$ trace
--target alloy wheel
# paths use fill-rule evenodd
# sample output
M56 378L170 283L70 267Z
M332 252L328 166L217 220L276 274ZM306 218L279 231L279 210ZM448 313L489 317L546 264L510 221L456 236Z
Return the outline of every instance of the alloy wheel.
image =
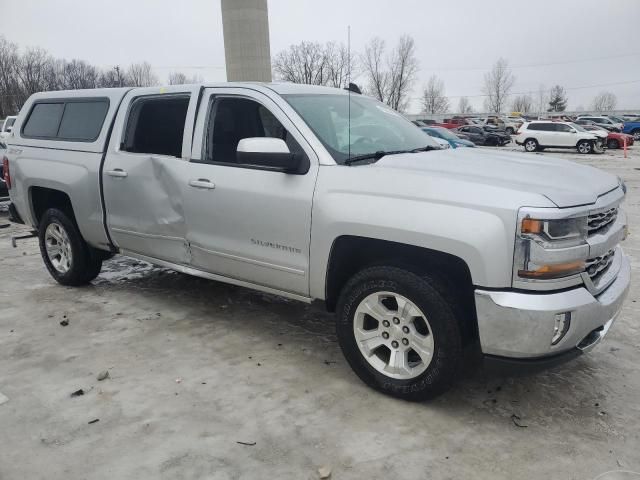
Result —
M434 340L432 330L426 316L415 304L405 297L396 293L383 291L374 293L364 298L357 307L354 317L354 336L361 354L372 367L384 375L395 379L406 380L414 378L423 373L431 363L434 351Z
M45 245L47 254L51 263L56 270L63 274L68 272L71 267L72 259L72 253L71 244L67 233L63 226L55 222L48 225L45 232Z

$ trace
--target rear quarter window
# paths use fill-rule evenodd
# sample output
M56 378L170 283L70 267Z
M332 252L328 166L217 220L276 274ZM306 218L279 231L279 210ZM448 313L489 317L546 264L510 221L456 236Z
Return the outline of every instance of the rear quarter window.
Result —
M56 136L64 108L64 103L38 103L33 106L32 110L22 131L22 135L26 137L45 138L51 138Z

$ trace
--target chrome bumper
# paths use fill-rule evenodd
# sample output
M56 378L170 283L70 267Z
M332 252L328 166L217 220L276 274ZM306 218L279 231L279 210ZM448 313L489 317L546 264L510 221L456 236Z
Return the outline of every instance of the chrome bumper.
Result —
M515 358L535 358L556 355L576 348L583 351L589 351L605 336L621 309L630 285L630 264L628 258L620 251L621 261L617 276L613 282L602 292L594 297L587 288L582 287L557 293L523 293L508 291L492 291L477 289L475 295L480 342L483 354ZM551 345L555 321L555 314L563 312L571 312L571 324L565 336L555 345Z

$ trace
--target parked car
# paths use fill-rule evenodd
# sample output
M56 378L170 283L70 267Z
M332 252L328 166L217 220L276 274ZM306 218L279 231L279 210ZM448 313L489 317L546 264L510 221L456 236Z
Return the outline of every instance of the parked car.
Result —
M602 116L579 116L577 120L589 120L593 122L597 125L602 127L610 131L620 132L623 128L623 124L619 122L616 122L606 117Z
M546 148L575 148L580 153L585 154L590 153L598 148L599 137L595 132L579 131L582 130L578 125L567 122L547 121L535 121L526 123L520 128L515 137L516 144L524 146L526 152L533 152L542 150Z
M413 123L417 126L421 127L425 127L431 125L433 125L437 123L435 120L429 119L422 119L418 120L413 120L412 123Z
M490 126L488 131L483 126L477 125L469 125L467 126L463 126L457 129L457 131L467 135L472 142L477 145L490 146L503 146L510 143L511 139L509 135L496 129L492 131Z
M441 149L446 149L453 148L447 140L431 135L426 132L428 136L438 144Z
M13 128L14 123L17 117L15 116L8 116L4 121L1 128L0 129L0 138L4 139L8 138Z
M595 125L581 125L581 127L587 131L606 135L606 147L610 149L614 149L623 148L625 141L628 147L634 145L634 137L630 135L624 133L612 132L606 130L594 124Z
M421 129L432 137L440 139L446 141L452 148L465 147L475 147L475 145L472 141L465 139L460 138L454 131L441 127L434 126L432 127L426 127Z
M626 187L618 177L591 167L547 157L525 158L519 153L457 148L454 158L397 112L371 98L326 87L280 83L229 83L47 92L32 95L20 111L3 164L11 199L10 215L38 232L42 260L53 278L64 286L89 284L100 272L103 259L118 253L193 275L251 288L305 302L319 300L336 313L337 338L348 363L365 383L385 393L409 400L429 399L447 389L457 379L464 352L477 346L489 361L526 365L557 363L591 350L605 336L622 307L630 283L630 264L620 245L628 228L623 207Z
M4 180L4 176L3 167L2 163L0 163L0 197L4 197L8 196L8 191L7 186ZM0 159L4 158L6 151L6 145L0 141Z
M640 118L638 119L625 122L621 131L626 134L632 135L636 141L640 141Z

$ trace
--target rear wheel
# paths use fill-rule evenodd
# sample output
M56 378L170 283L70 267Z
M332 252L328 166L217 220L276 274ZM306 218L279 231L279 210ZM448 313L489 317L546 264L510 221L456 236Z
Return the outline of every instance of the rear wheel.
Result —
M538 142L534 139L526 139L524 143L524 147L527 152L533 152L537 151L539 147Z
M45 264L52 277L60 284L71 286L83 285L94 279L100 272L102 264L102 258L84 241L74 220L61 210L55 209L49 209L43 215L39 223L39 242L41 254Z
M634 129L631 133L636 141L640 141L640 129Z
M514 129L511 127L507 127L506 129L506 133L510 135L513 135L514 133Z
M356 374L368 385L387 394L407 400L419 401L433 397L445 391L454 380L461 361L461 338L459 324L453 309L440 292L444 286L428 276L421 277L413 273L394 267L371 267L358 273L347 282L340 296L337 313L337 333L343 353Z
M584 141L580 141L577 145L577 151L582 154L587 154L592 152L593 148L592 142L591 142L587 140L582 140Z
M618 140L614 139L610 139L608 140L607 141L607 148L610 149L617 149L619 148L619 144Z

